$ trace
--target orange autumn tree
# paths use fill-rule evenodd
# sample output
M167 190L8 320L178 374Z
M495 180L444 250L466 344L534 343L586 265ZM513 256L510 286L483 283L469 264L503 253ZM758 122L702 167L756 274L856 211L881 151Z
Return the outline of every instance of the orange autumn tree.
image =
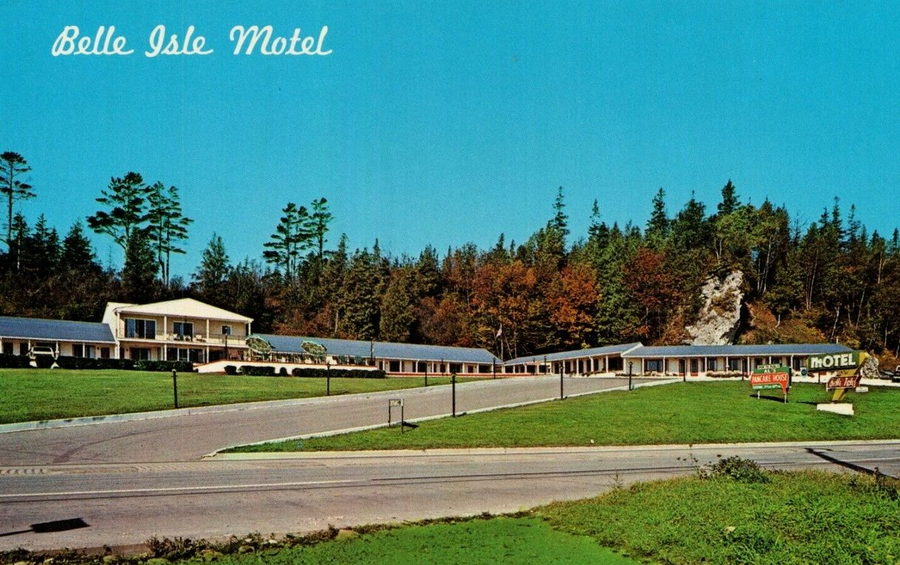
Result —
M599 295L599 290L594 270L587 264L572 263L563 268L550 282L547 288L545 299L549 310L550 321L561 345L570 348L579 348L591 343L594 323Z

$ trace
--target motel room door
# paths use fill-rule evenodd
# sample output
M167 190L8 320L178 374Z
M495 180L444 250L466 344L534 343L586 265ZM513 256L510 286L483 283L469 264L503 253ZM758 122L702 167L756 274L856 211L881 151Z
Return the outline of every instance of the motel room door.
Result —
M695 376L699 375L699 360L697 359L691 359L690 362L690 366L691 376Z

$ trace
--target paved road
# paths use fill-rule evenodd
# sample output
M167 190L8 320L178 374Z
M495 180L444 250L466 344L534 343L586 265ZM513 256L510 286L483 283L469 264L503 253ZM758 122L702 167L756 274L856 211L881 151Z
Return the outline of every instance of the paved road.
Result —
M0 550L21 547L36 549L138 544L154 535L216 538L259 531L264 534L318 530L333 525L337 527L489 512L510 512L553 501L588 497L631 482L691 473L698 464L716 460L717 456L742 455L774 468L880 469L888 474L900 474L900 441L787 444L551 449L484 450L370 454L309 454L301 457L261 460L248 455L238 459L218 458L204 461L123 464L0 466ZM31 525L80 518L87 527L68 531L37 533Z
M404 398L406 420L448 414L452 411L450 385L378 393L281 402L246 404L232 410L180 415L162 418L0 434L0 465L41 465L45 464L190 461L226 447L268 440L386 423L388 398ZM559 379L541 377L470 382L457 385L457 411L461 412L558 397ZM605 378L566 378L564 385L565 395L571 395L602 391L627 385L627 379Z

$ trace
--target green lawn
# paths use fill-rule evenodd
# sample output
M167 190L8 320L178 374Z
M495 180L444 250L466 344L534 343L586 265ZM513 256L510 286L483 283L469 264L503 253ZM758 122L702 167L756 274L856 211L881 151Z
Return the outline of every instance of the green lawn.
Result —
M761 475L769 482L738 481L722 475L703 480L696 477L635 485L626 489L619 489L595 499L554 504L535 510L557 529L574 534L591 536L600 544L615 548L632 556L665 563L762 563L777 564L802 563L900 563L900 501L895 480L879 486L871 477L814 472L777 473L765 472Z
M416 429L400 434L398 428L382 429L324 438L317 438L241 448L237 451L350 450L491 447L566 446L821 440L858 439L892 439L900 437L900 389L873 389L868 393L850 393L847 398L855 406L856 416L848 417L816 411L816 403L829 401L824 385L798 384L793 387L787 405L778 398L756 400L747 382L720 382L682 383L600 394L529 406L424 422Z
M0 423L5 423L158 410L173 408L173 390L171 373L110 370L92 371L86 370L0 369ZM326 379L290 377L251 377L188 373L178 373L179 408L267 400L301 398L324 396L326 392ZM352 379L347 378L331 378L331 395L420 387L424 384L421 378ZM428 384L449 384L449 378L429 377Z
M460 522L410 526L396 529L390 529L312 545L246 554L230 554L215 561L224 564L390 564L394 565L447 564L486 564L509 563L513 564L546 563L578 565L587 564L607 565L637 563L600 546L588 536L577 536L552 529L547 522L535 517L500 517L489 520L472 520Z

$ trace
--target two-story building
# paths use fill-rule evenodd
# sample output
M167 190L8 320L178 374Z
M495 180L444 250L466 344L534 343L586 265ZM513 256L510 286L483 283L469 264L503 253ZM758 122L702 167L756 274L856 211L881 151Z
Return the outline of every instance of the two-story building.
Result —
M108 303L102 322L110 327L117 344L116 358L156 360L185 361L204 363L225 359L242 359L247 349L245 342L251 331L252 319L190 298L185 298L148 304Z

